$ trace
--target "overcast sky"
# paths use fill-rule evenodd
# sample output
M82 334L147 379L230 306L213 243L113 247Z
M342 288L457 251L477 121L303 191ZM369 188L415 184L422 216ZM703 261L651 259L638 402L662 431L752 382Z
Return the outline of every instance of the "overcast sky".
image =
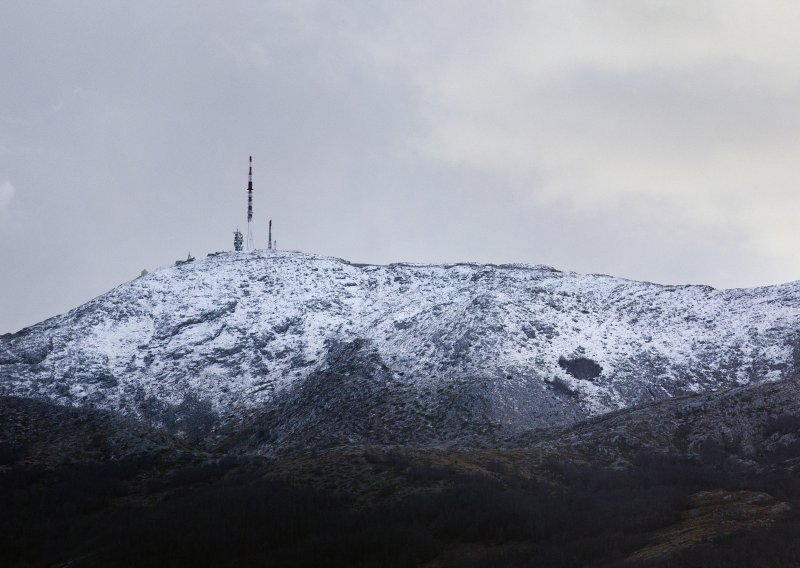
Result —
M31 2L0 0L0 333L14 331L70 309L139 274L179 258L232 248L232 230L245 227L247 155L254 155L255 245L266 247L267 219L273 218L278 247L332 255L359 262L524 262L666 283L705 283L722 288L780 283L800 278L800 39L800 2L630 0L525 2L244 0L210 2L80 0Z

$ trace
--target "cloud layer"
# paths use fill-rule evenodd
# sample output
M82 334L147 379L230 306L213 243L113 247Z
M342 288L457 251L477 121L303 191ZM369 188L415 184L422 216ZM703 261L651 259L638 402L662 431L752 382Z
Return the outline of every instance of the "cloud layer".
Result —
M795 181L800 139L800 7L791 2L698 1L690 4L659 1L420 2L235 1L186 9L185 2L78 2L0 5L0 70L6 87L0 91L0 179L13 179L18 191L4 221L25 230L4 233L0 259L23 277L3 279L0 331L10 331L67 309L150 267L169 264L174 258L231 248L231 231L244 223L246 156L255 155L257 242L265 243L267 219L273 217L279 245L370 262L457 260L543 262L562 268L664 282L701 282L719 286L749 286L800 278L800 235L793 222L800 205ZM0 187L0 211L8 203L11 184Z

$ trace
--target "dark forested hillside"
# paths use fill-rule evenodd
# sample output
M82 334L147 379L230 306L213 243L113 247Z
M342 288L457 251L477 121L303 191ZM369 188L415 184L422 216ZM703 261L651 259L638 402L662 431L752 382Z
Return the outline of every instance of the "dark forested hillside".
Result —
M202 449L103 411L52 407L47 403L9 398L0 400L0 541L0 562L10 566L264 565L269 566L796 566L800 557L800 475L800 423L796 381L787 381L650 404L555 431L532 432L497 444L459 447L348 445L285 454L271 460L228 450Z

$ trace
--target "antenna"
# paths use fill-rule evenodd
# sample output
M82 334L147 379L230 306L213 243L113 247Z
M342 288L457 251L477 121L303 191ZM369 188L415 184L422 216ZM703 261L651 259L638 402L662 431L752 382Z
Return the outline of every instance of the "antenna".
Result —
M234 233L234 251L243 251L243 235L238 226Z
M268 249L272 250L273 246L272 237L272 221L270 218L269 223L268 244Z
M248 213L247 218L248 222L247 241L247 250L250 251L254 250L254 245L252 224L253 212L253 201L252 194L253 190L252 177L252 155L249 159L248 186L247 188L248 196Z

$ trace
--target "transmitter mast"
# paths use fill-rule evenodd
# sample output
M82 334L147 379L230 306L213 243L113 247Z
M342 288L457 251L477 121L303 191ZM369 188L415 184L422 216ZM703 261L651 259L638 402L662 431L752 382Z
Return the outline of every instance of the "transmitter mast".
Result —
M253 215L253 199L252 195L253 191L252 174L252 155L249 159L248 186L247 188L248 196L248 211L247 218L248 222L247 237L247 250L251 252L255 248L254 244L252 223Z

